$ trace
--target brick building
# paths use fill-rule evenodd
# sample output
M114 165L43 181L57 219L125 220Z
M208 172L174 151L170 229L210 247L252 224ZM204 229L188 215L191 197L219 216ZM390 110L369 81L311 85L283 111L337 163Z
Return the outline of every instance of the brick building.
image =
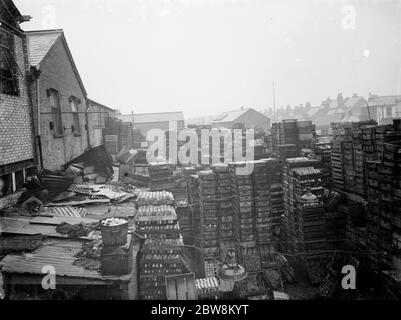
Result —
M116 111L104 105L90 99L89 98L89 102L88 117L89 126L90 146L95 147L104 144L103 129L109 128L111 120L109 119L114 119L116 116Z
M10 194L21 188L28 173L35 165L34 160L35 156L32 129L32 114L27 86L27 79L30 75L27 71L26 50L24 43L25 36L19 25L21 23L29 20L30 17L22 16L11 0L2 0L0 3L0 170L1 184L0 197Z
M89 121L87 111L89 104L86 91L68 46L63 30L26 31L29 63L36 76L31 87L34 115L35 135L40 138L39 151L39 156L42 160L44 168L53 170L58 169L67 162L80 155L90 146Z

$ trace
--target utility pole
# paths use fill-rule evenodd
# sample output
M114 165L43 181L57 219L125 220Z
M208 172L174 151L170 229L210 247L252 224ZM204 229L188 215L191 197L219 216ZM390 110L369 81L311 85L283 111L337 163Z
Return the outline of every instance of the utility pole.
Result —
M273 113L274 113L273 118L274 124L276 121L276 102L275 87L275 81L273 81Z

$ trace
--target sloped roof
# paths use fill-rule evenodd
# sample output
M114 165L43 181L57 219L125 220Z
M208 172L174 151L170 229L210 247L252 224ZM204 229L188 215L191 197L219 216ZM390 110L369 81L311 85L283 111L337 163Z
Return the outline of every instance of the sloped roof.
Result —
M63 34L63 30L59 29L55 30L31 31L26 32L28 41L29 55L29 61L32 66L39 66L42 61L47 54L50 50L57 39Z
M386 105L390 106L391 105L395 105L397 101L401 101L401 95L391 95L387 96L374 96L370 97L368 102L369 106L369 107L382 106Z
M89 103L95 106L97 106L107 109L111 111L115 111L115 110L111 108L97 102L91 99L88 99Z
M153 123L165 122L172 121L184 121L184 116L183 112L179 111L181 112L176 112L154 113L149 113L129 115L119 115L116 117L124 122L132 122L136 124Z
M244 108L242 109L230 111L225 112L219 115L212 123L220 123L233 122L241 116L250 110L250 108Z
M354 97L347 98L344 102L344 103L347 108L353 108L355 105L356 104L362 100L364 100L364 98L360 96L352 96Z
M56 42L62 41L63 45L71 63L72 67L80 86L86 97L87 93L82 81L75 63L73 59L72 54L70 50L62 29L56 29L54 30L49 30L29 31L25 32L28 40L28 53L29 61L30 65L35 67L40 68L40 64L45 60L47 56L51 55L53 49Z

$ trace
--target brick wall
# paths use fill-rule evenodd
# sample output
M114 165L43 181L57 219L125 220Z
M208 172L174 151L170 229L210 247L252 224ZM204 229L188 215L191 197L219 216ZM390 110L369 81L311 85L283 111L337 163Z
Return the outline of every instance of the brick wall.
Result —
M31 111L29 101L25 76L25 61L23 40L21 36L15 35L14 38L16 61L24 76L19 76L19 96L15 96L0 94L0 167L6 165L34 158L33 149L32 127L31 118Z
M115 111L109 109L97 104L91 102L89 106L88 113L88 118L90 141L91 147L96 147L104 144L103 133L103 129L106 128L111 118L115 117Z
M65 47L61 37L55 43L50 53L41 63L40 68L41 74L39 80L39 95L41 115L40 116L40 125L44 168L52 170L57 170L64 164L69 161L82 154L88 146L87 140L86 121L85 113L86 109L86 104L85 95L74 72ZM60 99L61 112L67 112L62 115L62 126L64 127L62 136L56 136L54 131L49 127L52 120L50 99L47 95L47 89L53 89L59 91ZM71 129L73 122L73 116L69 100L72 95L82 101L78 106L80 127L81 134L75 134Z

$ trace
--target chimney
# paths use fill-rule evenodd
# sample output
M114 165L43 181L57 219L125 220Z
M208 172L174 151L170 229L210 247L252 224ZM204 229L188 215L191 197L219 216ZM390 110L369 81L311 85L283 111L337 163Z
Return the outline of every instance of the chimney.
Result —
M353 93L353 97L355 98L359 96L358 95L357 93Z
M342 93L339 93L337 97L337 103L338 107L342 107L344 105L344 101Z

